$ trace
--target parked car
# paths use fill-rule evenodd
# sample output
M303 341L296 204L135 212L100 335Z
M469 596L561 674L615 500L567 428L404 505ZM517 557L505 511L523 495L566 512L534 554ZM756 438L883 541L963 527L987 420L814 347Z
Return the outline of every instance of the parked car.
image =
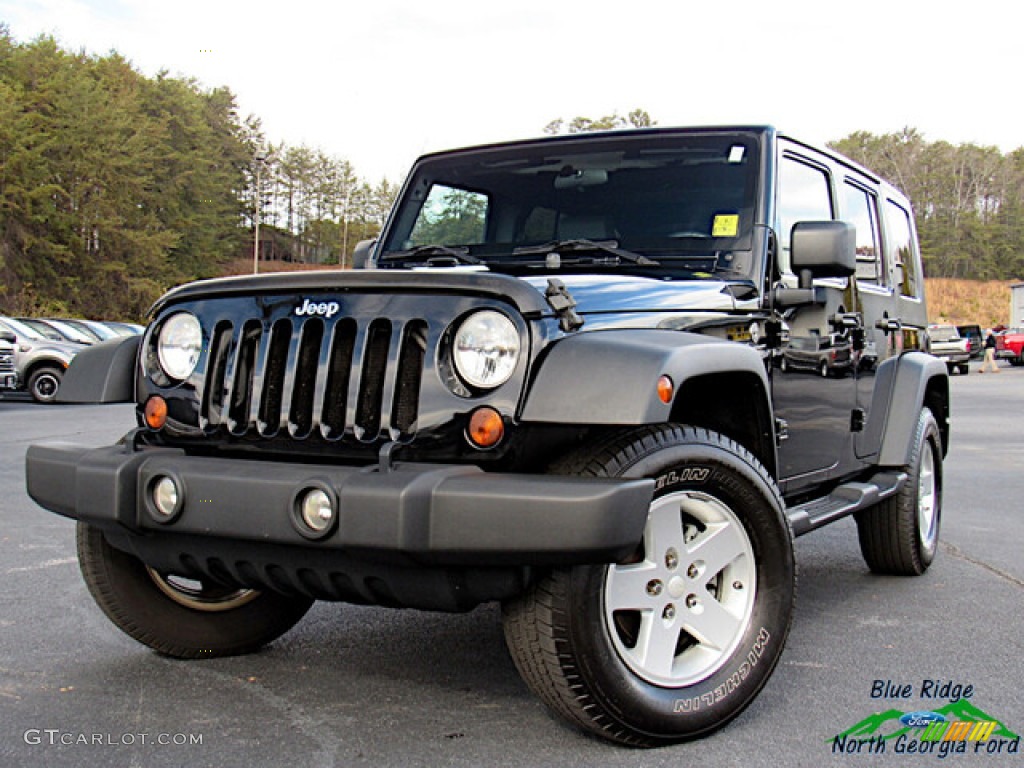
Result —
M997 359L1005 359L1015 366L1024 365L1024 328L1010 328L996 336L996 350L995 355Z
M944 324L933 324L928 327L931 354L943 360L950 374L955 370L962 374L969 373L970 347L968 339L961 337L955 325Z
M140 335L145 331L145 326L139 324L119 321L103 321L103 324L108 327L116 333L122 336Z
M118 334L108 327L101 323L94 321L82 319L54 318L47 318L47 320L59 322L69 326L91 337L97 342L117 338Z
M63 323L46 319L39 318L19 317L17 320L36 331L40 335L52 340L75 343L82 345L90 345L98 341L93 335L87 334Z
M984 336L980 326L975 324L956 325L959 335L969 341L969 351L971 359L979 359L983 357L984 351Z
M54 327L42 321L32 318L23 318L8 318L19 323L24 328L29 328L34 335L33 338L37 337L60 342L67 342L71 340Z
M845 375L852 370L851 344L849 340L837 334L821 336L792 337L789 344L785 349L780 359L780 369L784 372L791 370L810 370L818 373L823 377Z
M40 334L30 325L9 317L0 317L0 331L8 331L16 337L14 362L18 388L26 388L36 402L49 403L56 399L65 371L72 360L85 345L64 341L55 341Z

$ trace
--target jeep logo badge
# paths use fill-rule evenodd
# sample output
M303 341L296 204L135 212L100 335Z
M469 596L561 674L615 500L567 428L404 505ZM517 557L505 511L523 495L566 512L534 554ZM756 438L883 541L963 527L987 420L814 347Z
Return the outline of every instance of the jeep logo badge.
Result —
M323 302L314 302L307 298L303 300L303 304L294 310L294 314L298 316L319 316L329 318L333 317L340 310L340 306L337 301Z

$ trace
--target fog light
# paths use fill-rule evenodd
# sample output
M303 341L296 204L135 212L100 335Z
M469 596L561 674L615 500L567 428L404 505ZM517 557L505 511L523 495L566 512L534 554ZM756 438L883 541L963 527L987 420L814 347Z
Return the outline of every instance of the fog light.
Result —
M317 488L306 491L300 501L300 515L302 523L315 535L323 534L329 530L335 519L335 512L331 498L326 492Z
M152 499L155 510L164 518L169 521L180 509L181 494L174 480L168 476L160 476L152 485Z

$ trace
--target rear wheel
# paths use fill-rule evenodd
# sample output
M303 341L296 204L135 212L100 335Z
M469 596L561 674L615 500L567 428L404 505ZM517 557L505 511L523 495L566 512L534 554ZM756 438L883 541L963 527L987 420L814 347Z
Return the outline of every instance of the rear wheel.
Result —
M920 575L930 566L937 549L941 518L942 482L942 449L940 432L932 412L924 407L919 415L910 462L902 468L909 478L897 494L856 515L861 552L870 569L876 573L902 575Z
M165 655L180 658L192 658L236 655L251 652L282 635L300 620L312 604L310 599L234 587L210 581L156 571L134 557L111 546L100 531L80 522L77 529L78 556L84 579L95 601L111 621L129 636Z
M701 429L663 426L630 432L560 468L584 476L652 477L657 482L643 537L634 556L624 562L556 569L539 580L526 595L504 605L505 637L514 661L528 685L555 712L588 731L617 742L650 746L693 738L719 728L741 712L765 685L782 651L794 606L795 572L791 536L780 496L770 477L750 453L726 437Z

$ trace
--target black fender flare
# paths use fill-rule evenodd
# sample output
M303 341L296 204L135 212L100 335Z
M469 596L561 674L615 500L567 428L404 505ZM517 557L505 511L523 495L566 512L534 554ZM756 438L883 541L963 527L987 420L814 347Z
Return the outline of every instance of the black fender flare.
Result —
M638 425L669 422L677 402L663 403L658 395L657 383L660 376L668 375L674 383L676 396L683 391L687 381L707 375L741 373L756 378L765 399L766 415L772 414L766 368L761 353L751 346L694 333L656 329L616 329L583 333L564 338L553 344L539 362L522 410L522 421L567 424Z
M913 449L913 441L921 407L928 407L932 409L942 437L943 455L948 451L949 439L949 391L948 372L943 361L929 354L915 351L903 354L898 360L892 392L888 405L885 423L885 432L881 445L878 462L882 466L900 467L908 463Z
M136 369L142 335L133 335L96 344L80 351L74 358L66 371L57 396L57 403L105 403L134 402Z

